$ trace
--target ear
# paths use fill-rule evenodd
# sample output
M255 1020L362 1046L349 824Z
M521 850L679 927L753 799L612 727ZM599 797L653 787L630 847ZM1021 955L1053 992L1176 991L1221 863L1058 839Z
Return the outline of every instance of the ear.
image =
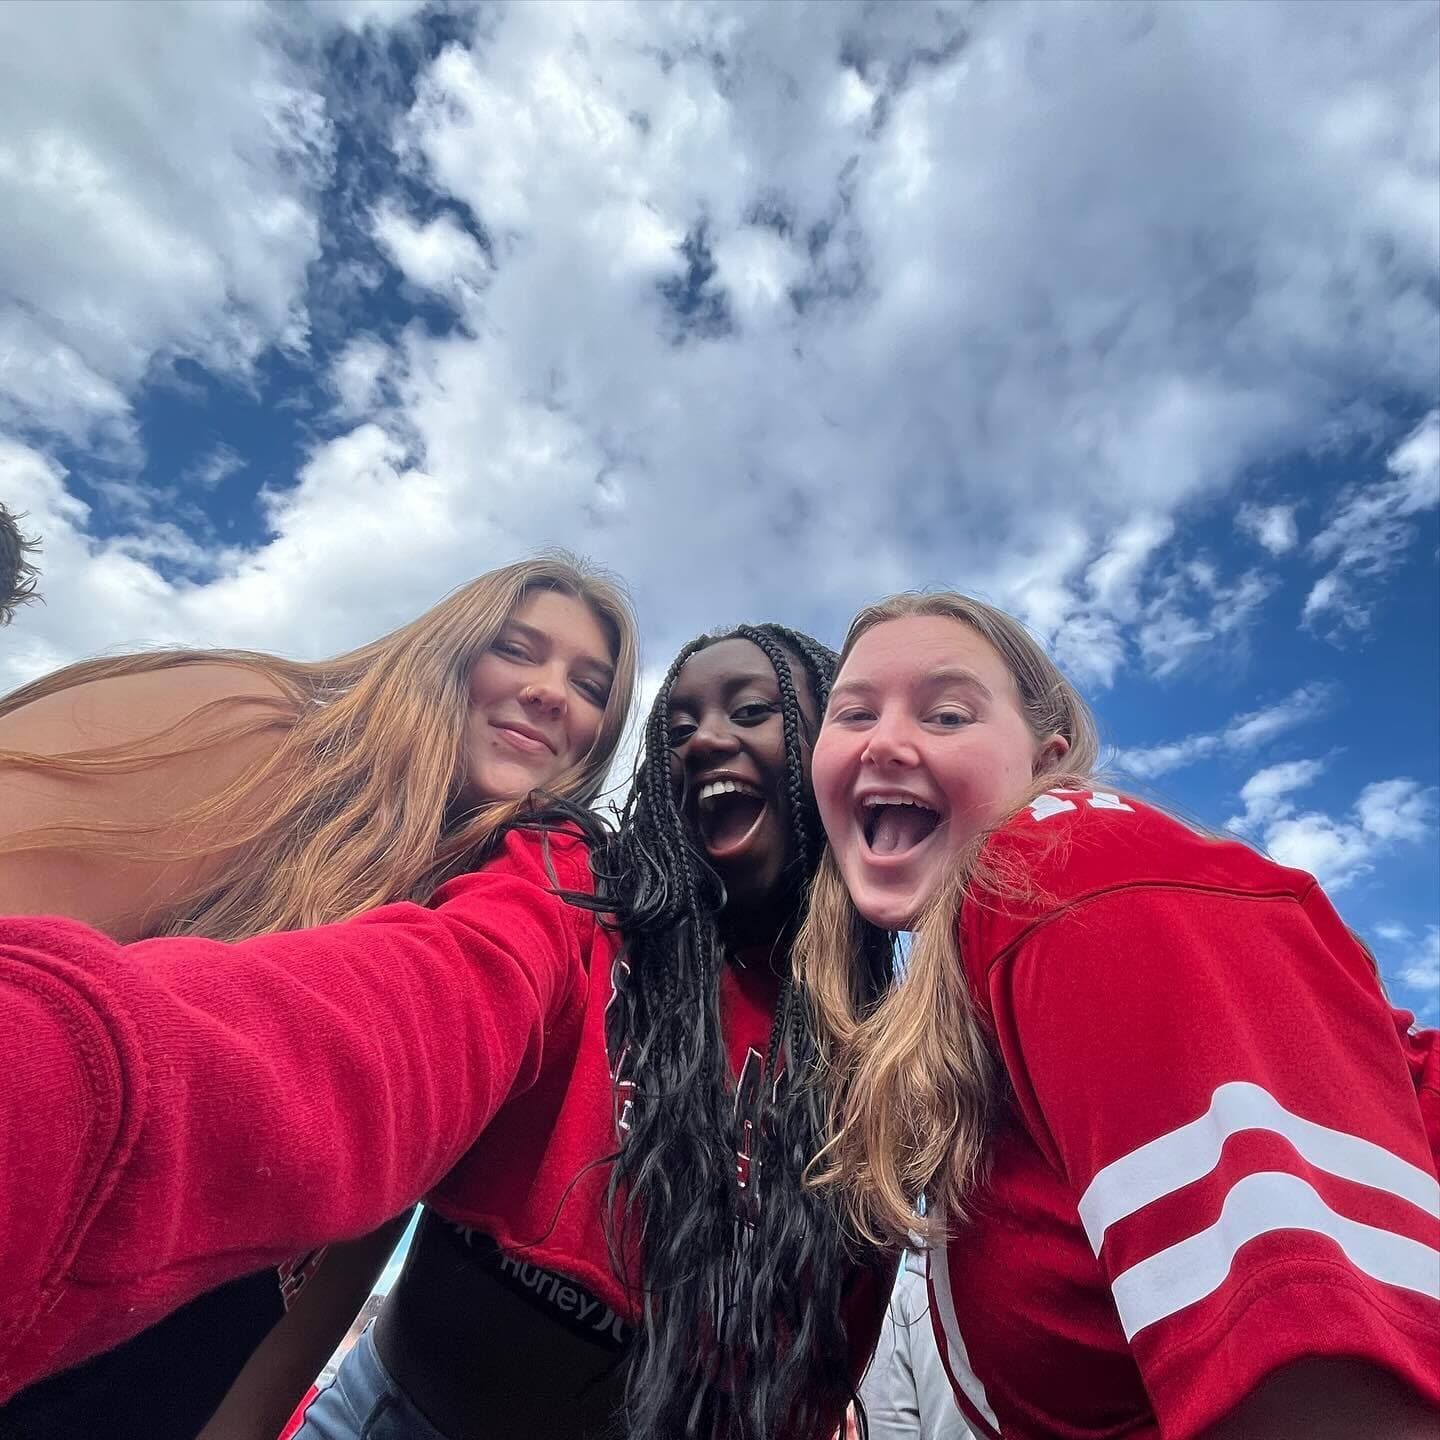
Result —
M1032 773L1036 775L1060 768L1060 763L1069 752L1070 742L1062 735L1054 733L1037 750Z

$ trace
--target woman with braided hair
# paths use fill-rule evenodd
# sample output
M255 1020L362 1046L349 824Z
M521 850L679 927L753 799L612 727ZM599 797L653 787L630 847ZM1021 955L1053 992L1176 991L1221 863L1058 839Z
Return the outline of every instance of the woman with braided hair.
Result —
M816 1058L813 1027L791 984L789 954L822 845L809 777L809 750L833 675L835 655L808 637L776 625L755 625L691 641L671 665L646 723L643 752L618 834L595 850L591 871L568 864L571 907L599 914L610 949L590 965L589 989L565 1023L573 1040L527 1092L504 1108L454 1172L433 1192L405 1265L374 1326L348 1355L334 1384L311 1404L295 1440L525 1435L530 1440L573 1440L622 1434L633 1440L817 1440L834 1432L879 1332L894 1263L880 1250L852 1255L828 1199L801 1182L820 1145L824 1106L805 1082ZM891 976L889 936L862 926L868 992L879 995Z

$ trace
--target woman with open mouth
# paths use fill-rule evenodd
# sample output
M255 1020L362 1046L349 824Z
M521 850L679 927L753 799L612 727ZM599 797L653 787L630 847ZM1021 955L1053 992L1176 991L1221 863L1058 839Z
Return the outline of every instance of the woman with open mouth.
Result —
M1438 1434L1440 1311L1440 1037L1387 1004L1370 954L1345 927L1311 875L1278 866L1240 842L1206 835L1100 783L1095 725L1084 702L1021 624L958 594L901 595L863 611L851 626L813 757L814 786L831 848L818 876L797 963L832 1067L832 1138L818 1179L839 1197L857 1231L879 1245L929 1235L933 1327L959 1406L978 1437L1159 1440L1418 1440ZM905 980L875 1006L857 998L851 927L860 920L915 933Z

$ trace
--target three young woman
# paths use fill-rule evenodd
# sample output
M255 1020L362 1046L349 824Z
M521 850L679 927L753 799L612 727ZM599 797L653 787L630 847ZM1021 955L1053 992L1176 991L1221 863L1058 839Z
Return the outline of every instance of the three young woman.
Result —
M959 1404L979 1436L1428 1436L1440 1394L1431 1344L1439 1320L1440 1050L1384 1002L1372 965L1311 880L1097 785L1094 728L1081 701L1019 625L974 601L931 595L876 606L854 625L829 707L803 640L760 629L681 657L647 726L647 755L620 838L592 861L580 831L515 829L483 872L454 880L432 898L304 936L269 936L204 954L225 983L197 977L198 941L155 941L126 953L63 921L11 922L0 947L0 1043L34 1061L30 1108L0 1095L0 1130L27 1168L0 1190L0 1270L12 1319L0 1382L81 1356L217 1280L372 1224L433 1186L436 1214L368 1355L385 1411L471 1425L477 1394L492 1427L514 1365L528 1421L557 1374L568 1390L543 1423L593 1425L614 1414L605 1358L556 1338L581 1317L639 1321L627 1368L632 1436L817 1434L839 1414L874 1305L856 1296L880 1265L854 1267L825 1197L833 1191L875 1257L916 1230L944 1237L930 1269L937 1334ZM812 1192L798 1182L822 1144L808 1004L785 983L788 931L816 852L804 785L806 719L795 658L825 719L814 750L815 790L833 849L815 879L801 967L834 1082L834 1136ZM180 1031L219 1013L223 997L243 1015L196 1034L220 1046L211 1066L236 1074L240 1039L286 1074L257 1080L259 1124L205 1103L174 1111L176 1074L203 1095L203 1066ZM324 1055L354 1046L354 1086L300 1090L277 997L317 1001L325 973L344 981L320 1023ZM907 981L892 991L882 929L917 928ZM448 1328L487 1308L503 1321L435 1360ZM280 1115L318 1152L308 1169L276 1159ZM455 1374L498 1336L520 1342L471 1387ZM398 994L412 1000L410 1043L387 1044ZM762 754L758 731L779 724L784 771ZM145 1092L147 1053L161 1053L160 1109ZM265 1167L277 1188L262 1207L243 1193ZM777 696L745 693L765 675L743 647L765 657ZM32 1114L35 1093L56 1097L43 1125ZM519 1370L527 1357L564 1355L554 1368ZM441 1096L434 1064L454 1048Z
M940 1241L929 1266L936 1333L959 1404L978 1437L1292 1438L1434 1437L1440 1413L1440 1179L1440 1038L1387 1005L1372 963L1312 879L1099 785L1095 729L1083 701L1019 624L996 610L956 595L901 596L862 612L851 627L813 759L814 785L829 840L800 949L802 976L821 1021L834 1087L834 1134L820 1178L837 1191L859 1233L898 1245L913 1229ZM853 930L861 917L884 928L916 929L906 981L875 1007L857 988Z
M452 1129L464 1106L422 1089L418 1102L448 1116L435 1134L416 1133L421 1114L390 1116L389 1099L423 1077L448 1028L457 1061L476 1038L452 1033L465 1004L451 1005L431 1038L406 1018L412 985L465 986L462 971L425 980L425 957L403 953L439 927L395 909L298 957L284 943L251 938L344 920L393 901L428 902L447 878L477 866L536 788L584 805L598 796L627 718L635 671L635 627L626 601L610 582L562 556L513 564L473 581L411 624L338 660L309 664L244 652L161 652L75 665L0 700L0 913L71 917L137 948L106 951L95 936L50 920L9 929L6 1015L42 1077L59 1087L80 1045L88 1104L65 1133L62 1101L43 1134L12 1146L0 1219L0 1397L47 1370L105 1352L0 1406L0 1435L90 1436L101 1413L109 1435L192 1440L252 1352L306 1286L336 1309L361 1303L344 1264L319 1265L318 1245L371 1228L418 1197L447 1149L455 1159L471 1137ZM220 1413L229 1433L277 1433L293 1400L271 1361L262 1387L241 1383ZM279 1356L298 1356L297 1396L317 1367L291 1325ZM136 1287L132 1314L106 1318L105 1286ZM59 1201L34 1245L19 1221L49 1197ZM287 1211L287 1183L306 1192L298 1211ZM143 1325L192 1296L189 1306L141 1333ZM175 1233L198 1202L200 1230ZM166 1174L201 1187L182 1199ZM260 1273L261 1251L277 1250L278 1267Z

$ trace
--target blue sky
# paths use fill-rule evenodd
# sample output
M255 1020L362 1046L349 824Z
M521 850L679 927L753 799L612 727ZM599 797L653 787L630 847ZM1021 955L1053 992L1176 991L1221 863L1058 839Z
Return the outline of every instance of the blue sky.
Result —
M447 7L341 0L329 5L0 6L0 422L0 496L43 534L45 601L0 633L0 688L87 653L155 642L250 645L304 655L330 654L401 623L470 575L550 542L585 550L630 580L644 625L648 676L695 631L745 618L782 618L836 642L855 607L896 587L948 583L1021 613L1083 686L1132 782L1322 875L1346 917L1374 943L1398 999L1440 1019L1436 796L1440 724L1440 8L1426 0L1244 4L639 4Z

